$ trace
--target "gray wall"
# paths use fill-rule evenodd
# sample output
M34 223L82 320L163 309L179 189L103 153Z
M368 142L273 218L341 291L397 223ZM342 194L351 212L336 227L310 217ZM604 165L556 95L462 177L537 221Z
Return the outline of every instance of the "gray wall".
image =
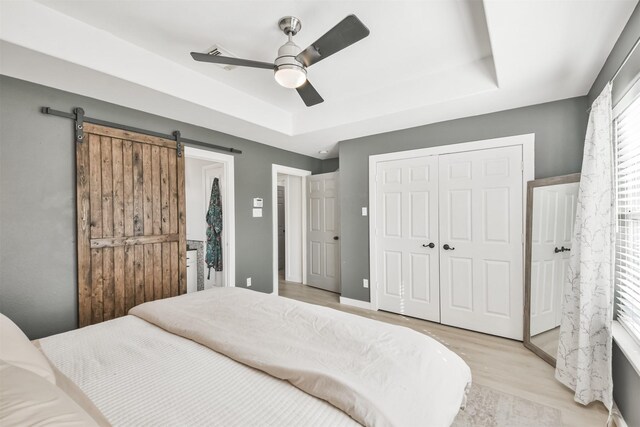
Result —
M369 278L369 244L368 217L361 217L361 207L368 206L368 159L369 155L523 134L535 133L535 176L539 178L580 172L586 126L587 108L586 97L582 97L439 123L340 142L340 177L342 280L342 296L369 302L369 289L362 288L362 278Z
M628 426L640 426L640 405L638 405L640 393L640 377L614 340L612 365L613 369L614 398ZM600 94L605 85L614 75L635 43L640 37L640 4L638 4L589 92L588 97L590 104ZM617 99L620 89L627 87L633 77L637 74L640 55L640 49L636 49L633 61L629 61L623 71L613 83L613 96Z
M267 292L272 290L271 164L275 163L308 170L319 173L322 161L214 131L0 75L0 311L16 322L32 339L77 328L77 296L75 238L75 156L71 120L44 115L39 112L40 107L47 106L68 112L74 106L84 107L88 116L167 133L180 129L184 137L243 150L235 159L236 213L236 279L238 286L244 286L247 277L252 277L252 289ZM264 197L264 218L251 218L251 201L253 197Z
M332 158L330 159L326 159L322 161L321 169L321 173L328 173L333 172L339 169L339 158Z
M601 92L606 84L615 74L640 36L640 3L638 3L621 34L616 42L605 63L598 75L587 96L589 106ZM615 87L627 87L631 78L636 74L631 75L625 72L620 74L620 78L617 78L613 85ZM634 55L634 59L640 56L640 49L636 49ZM635 61L633 65L638 64Z

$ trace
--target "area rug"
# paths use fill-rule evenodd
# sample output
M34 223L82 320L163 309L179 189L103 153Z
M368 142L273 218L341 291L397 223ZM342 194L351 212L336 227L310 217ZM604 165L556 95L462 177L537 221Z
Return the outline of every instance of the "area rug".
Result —
M473 384L470 390L465 410L461 410L451 426L458 427L550 427L562 426L561 412L557 409L540 404L481 385Z

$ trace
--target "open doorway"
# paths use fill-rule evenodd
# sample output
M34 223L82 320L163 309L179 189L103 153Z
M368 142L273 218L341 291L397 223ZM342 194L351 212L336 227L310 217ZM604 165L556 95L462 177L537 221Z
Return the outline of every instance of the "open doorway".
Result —
M233 156L185 146L185 180L187 255L187 293L214 287L235 286L235 240L234 181ZM207 230L216 229L212 242L216 247L207 258ZM215 215L206 215L210 208L212 193L214 197L214 204L221 201L213 211ZM209 269L207 262L215 261Z
M312 172L273 164L272 170L273 230L273 293L277 295L280 280L295 283L306 284L306 177Z

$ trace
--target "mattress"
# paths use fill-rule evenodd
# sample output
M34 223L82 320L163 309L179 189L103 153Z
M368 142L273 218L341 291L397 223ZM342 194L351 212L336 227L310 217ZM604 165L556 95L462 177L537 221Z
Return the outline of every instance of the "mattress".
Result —
M38 340L42 351L57 368L79 386L114 426L245 426L250 425L273 426L348 426L359 425L346 414L333 406L302 391L288 383L237 362L192 341L167 332L135 316L127 316L110 321Z

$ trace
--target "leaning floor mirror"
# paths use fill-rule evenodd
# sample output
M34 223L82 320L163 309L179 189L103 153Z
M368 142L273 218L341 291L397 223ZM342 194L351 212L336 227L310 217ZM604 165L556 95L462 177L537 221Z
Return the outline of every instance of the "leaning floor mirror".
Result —
M580 173L562 176L528 181L527 202L525 264L524 345L553 366L555 366L562 309L561 299L569 261L579 185Z

